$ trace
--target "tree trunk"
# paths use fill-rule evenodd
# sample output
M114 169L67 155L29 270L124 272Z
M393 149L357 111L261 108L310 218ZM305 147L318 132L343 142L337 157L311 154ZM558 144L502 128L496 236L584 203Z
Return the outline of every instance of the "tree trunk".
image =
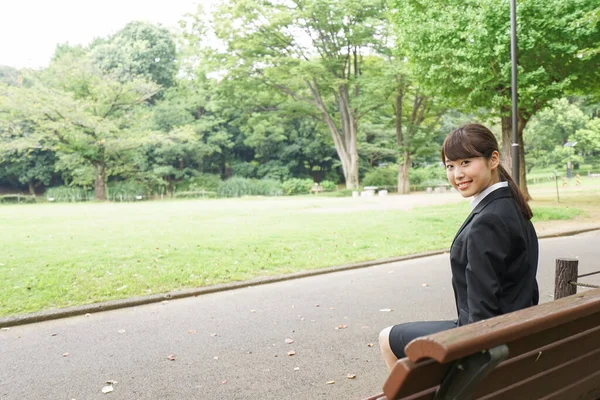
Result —
M29 181L28 184L29 191L30 195L34 196L36 195L35 190L35 184L34 186L33 182Z
M357 131L358 119L350 106L349 90L347 85L340 85L335 94L340 115L341 128L340 129L331 116L321 96L316 80L305 82L310 90L316 105L320 111L324 122L327 126L330 132L339 158L341 162L347 189L356 189L359 185L359 159L357 141Z
M95 199L102 201L106 200L106 166L104 162L99 162L95 164L96 171L96 175L94 184L95 194Z
M411 164L410 155L408 151L404 151L403 158L398 165L398 194L410 194L409 169Z
M506 107L502 107L503 115L501 118L502 132L502 165L512 177L512 120L510 114L510 110ZM519 112L517 129L519 148L519 188L527 200L531 200L531 197L528 191L526 176L526 169L524 151L523 131L528 121Z

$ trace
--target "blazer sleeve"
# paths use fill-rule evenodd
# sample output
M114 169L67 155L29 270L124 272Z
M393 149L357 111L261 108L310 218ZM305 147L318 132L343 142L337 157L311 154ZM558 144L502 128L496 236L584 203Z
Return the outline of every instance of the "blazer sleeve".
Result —
M490 318L501 314L499 300L502 282L506 267L506 260L510 252L510 232L504 220L495 213L485 213L474 219L468 235L467 246L467 265L466 270L467 298L469 310L468 323Z

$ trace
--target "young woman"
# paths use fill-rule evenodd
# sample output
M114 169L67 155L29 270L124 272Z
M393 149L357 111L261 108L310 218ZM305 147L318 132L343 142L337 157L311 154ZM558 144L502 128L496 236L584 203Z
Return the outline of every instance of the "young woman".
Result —
M446 168L447 177L452 186L464 197L472 197L472 210L454 238L450 252L452 279L458 318L453 321L412 322L385 328L380 335L380 347L388 368L392 368L397 359L405 357L404 348L410 341L416 338L496 316L538 304L539 295L536 277L538 258L538 242L536 233L531 221L532 213L524 197L506 170L501 166L497 140L489 129L479 124L468 124L453 131L444 141L441 156Z

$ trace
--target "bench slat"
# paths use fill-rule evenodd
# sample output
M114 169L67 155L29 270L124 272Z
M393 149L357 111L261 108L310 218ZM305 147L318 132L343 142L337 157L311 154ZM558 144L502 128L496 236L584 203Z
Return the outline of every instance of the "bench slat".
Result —
M485 348L490 348L528 336L564 324L586 317L596 312L600 307L600 289L595 289L515 312L481 321L458 328L415 339L406 346L405 351L409 359L414 362L429 358L433 359L441 363L446 363L461 358Z
M596 400L600 399L600 388L597 383L600 382L600 370L594 374L572 383L572 384L553 394L545 397L539 400L560 400L576 398L578 400Z
M562 392L566 384L580 380L582 376L585 377L593 374L600 370L600 349L597 350L571 360L570 362L558 366L533 376L526 380L489 395L479 398L483 400L517 399L539 399L545 396L557 395L558 392ZM592 389L600 389L600 382L596 382ZM578 398L570 395L568 399Z
M502 363L487 376L481 383L475 393L475 398L499 391L517 382L525 381L530 377L541 373L554 367L569 363L575 358L586 355L596 350L600 341L600 325L589 330L537 349L530 352L508 360ZM568 382L562 384L568 384Z

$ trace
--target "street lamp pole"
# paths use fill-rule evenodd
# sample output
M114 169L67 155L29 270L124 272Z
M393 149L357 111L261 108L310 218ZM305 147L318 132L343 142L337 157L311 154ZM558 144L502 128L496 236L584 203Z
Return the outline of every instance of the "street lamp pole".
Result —
M517 48L516 25L516 0L510 0L511 22L511 54L512 74L511 78L512 110L512 144L511 148L512 162L512 177L518 187L520 183L519 168L520 160L519 156L518 123L518 108L517 85Z

